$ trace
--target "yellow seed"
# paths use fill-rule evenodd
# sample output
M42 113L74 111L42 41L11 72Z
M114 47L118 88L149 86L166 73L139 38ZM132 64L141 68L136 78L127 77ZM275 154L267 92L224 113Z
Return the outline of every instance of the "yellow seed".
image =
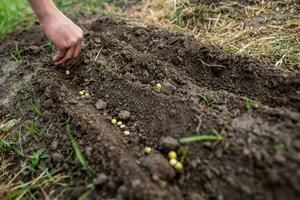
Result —
M66 75L70 76L68 75L70 75L70 71L68 70L66 70Z
M117 120L116 119L112 119L111 122L114 126L115 125L117 124Z
M183 169L183 164L182 163L178 161L175 165L175 169L178 171L184 170Z
M90 95L87 91L84 95L87 97L91 96Z
M169 163L170 163L171 166L175 166L177 164L177 160L175 159L170 159Z
M145 147L144 149L144 153L149 154L151 153L152 149L151 147Z
M161 90L162 87L160 83L157 83L154 87L156 88L154 89Z
M83 90L81 91L79 91L79 95L82 96L85 94Z
M177 159L177 155L175 151L170 151L168 154L168 156L170 160L173 159Z
M118 121L117 124L119 126L123 125L122 124L122 121Z

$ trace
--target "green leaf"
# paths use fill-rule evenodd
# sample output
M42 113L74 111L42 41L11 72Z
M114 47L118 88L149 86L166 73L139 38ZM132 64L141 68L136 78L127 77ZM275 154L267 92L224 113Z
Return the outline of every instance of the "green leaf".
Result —
M198 136L194 136L184 137L179 140L182 143L187 143L201 141L217 141L224 140L224 137L219 135L196 135Z

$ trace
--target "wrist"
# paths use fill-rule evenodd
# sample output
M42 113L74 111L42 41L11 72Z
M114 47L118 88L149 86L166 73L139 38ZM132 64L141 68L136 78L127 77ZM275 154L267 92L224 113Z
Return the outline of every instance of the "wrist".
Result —
M61 13L57 8L47 8L49 9L45 9L44 12L37 14L37 16L38 18L41 23L45 21L48 21L52 19L58 18L58 16L62 14Z

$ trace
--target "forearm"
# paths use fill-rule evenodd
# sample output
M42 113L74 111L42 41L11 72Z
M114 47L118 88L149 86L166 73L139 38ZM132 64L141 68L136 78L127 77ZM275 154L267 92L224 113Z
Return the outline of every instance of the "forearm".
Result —
M60 13L60 12L57 8L52 0L28 0L33 10L37 16L40 20L49 16L50 15L52 15L54 13Z

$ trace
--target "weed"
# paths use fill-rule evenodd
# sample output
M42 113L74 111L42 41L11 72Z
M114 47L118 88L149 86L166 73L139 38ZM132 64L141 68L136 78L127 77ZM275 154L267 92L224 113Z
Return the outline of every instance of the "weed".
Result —
M12 143L7 141L3 139L0 139L0 150L4 151L5 150L9 150L13 147L12 146L11 147Z
M207 106L212 107L215 102L214 100L214 96L212 92L209 93L204 95L198 93L197 95Z
M229 149L231 144L228 140L224 140L223 145L224 145L224 149L227 150Z
M87 191L82 194L78 199L79 200L85 200L90 193L94 190L95 186L93 184L89 184L87 187Z
M68 135L69 135L71 142L73 148L76 156L77 158L80 162L83 167L87 172L90 178L91 177L93 176L92 171L92 170L88 164L87 160L85 158L81 152L79 147L75 139L72 134L71 127L71 126L68 121L66 124L66 130Z
M24 89L21 89L18 93L17 100L23 102L28 100L32 98L33 95L32 92L29 91Z
M36 169L39 165L41 160L44 159L46 159L48 157L45 153L45 149L38 149L38 150L34 152L29 156L29 160L30 166L32 169Z
M55 46L53 42L49 40L47 42L47 46L50 51L53 52L55 51Z
M284 145L280 144L273 143L275 144L270 144L266 146L266 148L269 152L273 153L280 152L284 150Z
M40 129L36 123L32 121L28 123L25 127L27 131L28 131L30 135L39 135L40 131Z
M33 112L39 115L41 115L41 111L39 105L38 107L37 103L33 102L31 102L31 108Z
M232 122L232 118L225 116L224 119L224 124L226 125L230 125Z
M11 53L11 57L14 59L17 64L21 64L23 63L23 59L20 52L19 46L17 42L15 42L15 51Z
M25 157L23 147L23 142L21 129L18 133L17 138L18 136L17 141L17 142L19 146L18 149L16 146L14 149L17 154L22 157Z
M178 155L180 159L181 162L183 162L188 158L189 154L189 153L188 149L182 146L181 145L178 151Z
M245 102L245 107L248 112L253 111L253 109L258 107L257 103L254 101L246 97L243 98Z

